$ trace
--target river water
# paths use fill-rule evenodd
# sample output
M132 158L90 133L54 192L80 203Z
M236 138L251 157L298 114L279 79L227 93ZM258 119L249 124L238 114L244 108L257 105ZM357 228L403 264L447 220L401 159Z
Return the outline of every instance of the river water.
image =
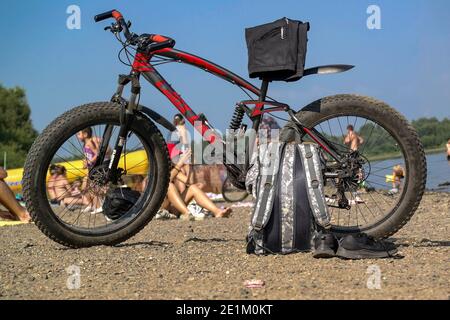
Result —
M436 153L426 155L427 161L427 181L426 188L429 190L433 190L446 192L450 192L450 185L438 187L441 184L446 183L450 184L450 162L447 160L446 153ZM390 184L386 182L386 175L392 175L392 167L398 164L403 165L405 164L398 159L388 159L386 160L371 162L372 170L375 173L370 175L369 179L374 187L382 187L383 185L389 188Z

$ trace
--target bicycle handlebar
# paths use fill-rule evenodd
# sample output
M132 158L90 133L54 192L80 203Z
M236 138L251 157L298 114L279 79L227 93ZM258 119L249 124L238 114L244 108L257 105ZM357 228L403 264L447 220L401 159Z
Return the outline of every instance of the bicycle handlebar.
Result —
M120 12L114 9L97 15L94 18L95 22L99 22L105 20L109 18L113 18L113 17L117 20L118 20L123 17L122 16Z
M114 9L109 11L99 14L94 17L94 21L99 22L111 18L115 19L122 29L125 37L130 43L136 44L144 35L138 36L134 34L129 31L128 25L120 12ZM175 40L168 37L163 36L159 35L145 35L149 36L150 44L147 43L145 47L139 48L148 53L166 48L172 48L175 44Z
M128 41L131 41L134 35L130 33L129 30L128 26L120 12L114 9L109 11L99 14L94 17L94 22L99 22L110 18L114 18L123 30L125 37Z

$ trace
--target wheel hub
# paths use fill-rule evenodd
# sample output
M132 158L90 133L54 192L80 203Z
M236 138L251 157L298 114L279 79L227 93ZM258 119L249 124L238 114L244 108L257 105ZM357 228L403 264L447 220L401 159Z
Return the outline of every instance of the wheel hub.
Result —
M102 187L106 186L109 182L112 182L116 184L124 173L125 171L121 168L116 169L116 173L112 178L110 175L110 171L107 165L100 165L102 166L95 167L90 170L89 174L89 178L90 180L93 184L94 185L98 187Z

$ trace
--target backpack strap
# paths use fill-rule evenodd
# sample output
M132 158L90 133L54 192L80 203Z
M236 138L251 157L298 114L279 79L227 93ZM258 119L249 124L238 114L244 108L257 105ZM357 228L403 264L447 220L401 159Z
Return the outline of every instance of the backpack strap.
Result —
M294 189L296 161L301 161L298 159L296 145L292 143L287 143L280 165L279 169L281 176L278 182L279 184L279 192L277 200L279 204L279 213L281 216L281 246L282 252L291 252L294 247L295 220L296 210L295 212L296 201L298 201L297 196L294 192Z
M321 167L321 163L318 150L315 145L308 143L298 144L303 162L307 183L308 198L313 215L317 224L325 228L331 227L330 216L328 208L323 190L323 179Z
M262 230L269 220L272 210L279 168L280 160L286 144L270 143L265 146L261 146L260 162L260 166L256 202L252 219L252 227L257 231Z

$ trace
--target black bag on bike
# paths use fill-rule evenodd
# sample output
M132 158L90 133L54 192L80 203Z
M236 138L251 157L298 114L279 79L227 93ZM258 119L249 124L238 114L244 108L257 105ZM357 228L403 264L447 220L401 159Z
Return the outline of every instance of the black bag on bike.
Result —
M322 167L318 148L315 144L282 143L279 147L271 146L272 155L268 155L269 150L263 150L259 157L259 161L254 164L258 170L253 167L248 172L248 186L256 195L256 201L247 240L247 253L263 254L276 253L284 254L305 251L309 251L311 247L311 240L317 225L327 229L330 224L330 218L323 191ZM261 163L262 159L266 159L265 163Z
M113 220L117 220L129 211L139 199L141 193L133 190L128 187L119 187L107 193L104 203L102 208L104 213L109 219Z
M307 32L309 29L309 23L304 23L300 21L283 18L270 23L246 29L245 33L248 51L248 67L250 78L259 78L267 80L274 80L295 81L299 79L303 76L307 47Z

